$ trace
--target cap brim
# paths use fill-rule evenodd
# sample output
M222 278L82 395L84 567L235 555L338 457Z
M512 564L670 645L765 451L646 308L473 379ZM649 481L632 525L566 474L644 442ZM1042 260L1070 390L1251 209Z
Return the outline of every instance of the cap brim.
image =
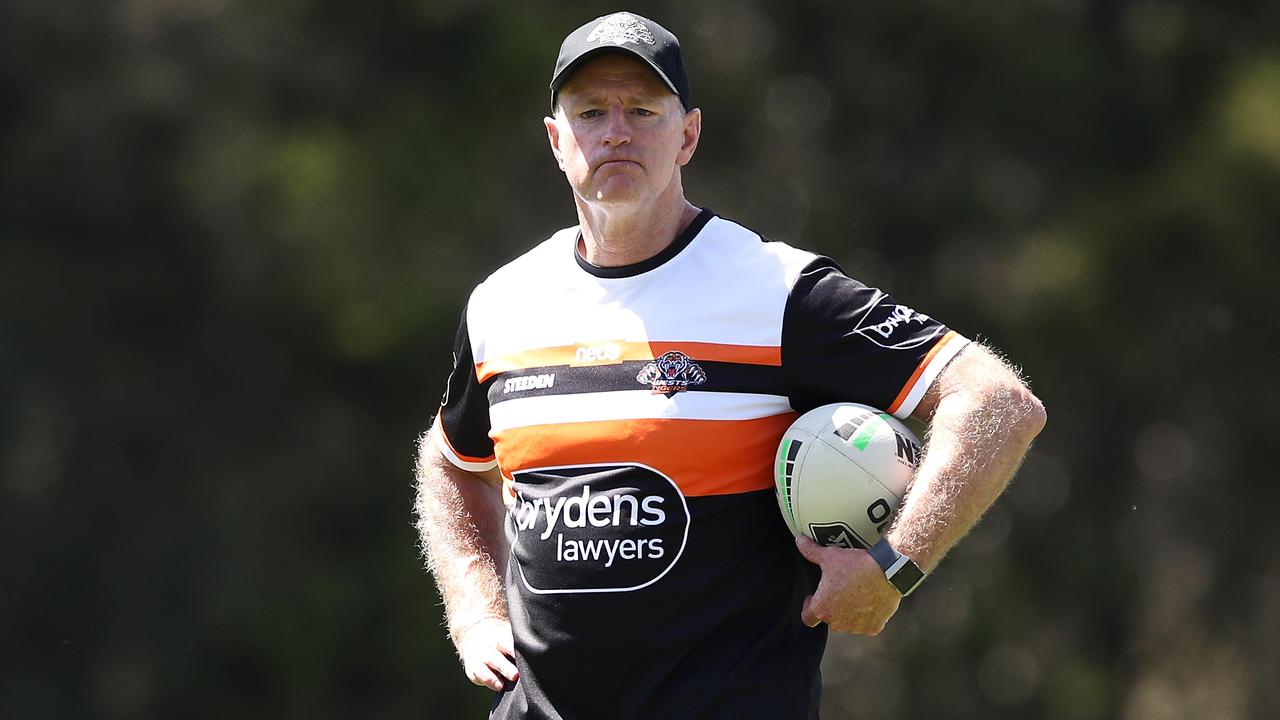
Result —
M592 58L605 53L614 52L624 53L641 60L652 69L668 88L679 100L680 94L672 81L652 59L627 47L618 45L605 45L586 50L567 64L553 79L550 86L551 94L551 110L555 111L556 100L558 92L571 74L583 63Z

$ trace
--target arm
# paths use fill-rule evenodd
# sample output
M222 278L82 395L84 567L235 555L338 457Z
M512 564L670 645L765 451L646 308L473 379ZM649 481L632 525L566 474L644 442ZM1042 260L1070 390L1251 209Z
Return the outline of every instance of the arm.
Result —
M923 458L887 537L892 545L928 572L935 568L945 554L976 524L980 517L1005 488L1047 418L1041 404L1012 369L985 348L971 343L939 374L912 415L929 422ZM815 595L806 600L801 618L810 626L827 621L833 629L873 635L882 630L902 599L867 552L820 546L801 536L796 542L806 558L822 566L822 579Z
M1047 416L1041 403L1012 370L988 349L972 343L945 369L924 396L912 416L929 424L923 457L895 521L887 534L891 545L914 560L925 571L931 573L946 553L969 532L1005 488L1021 463L1031 443L1044 426Z
M501 576L506 549L503 528L504 507L501 497L501 477L497 468L483 473L471 473L458 469L439 452L434 435L438 431L434 425L420 440L417 465L416 524L426 562L444 602L449 633L471 682L501 691L505 679L515 681L519 674L512 661L514 651Z

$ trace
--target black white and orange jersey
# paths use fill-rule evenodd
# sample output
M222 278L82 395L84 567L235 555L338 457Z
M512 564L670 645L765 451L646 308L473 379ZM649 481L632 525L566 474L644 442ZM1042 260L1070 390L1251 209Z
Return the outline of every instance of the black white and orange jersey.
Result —
M800 622L801 600L816 587L816 569L799 556L773 499L771 464L781 435L799 413L830 401L861 402L906 418L940 370L968 341L938 322L845 275L831 260L776 242L705 210L664 252L632 267L599 268L589 264L577 253L578 228L564 229L486 279L472 292L459 329L454 368L438 418L440 451L463 470L501 468L507 507L507 596L521 678L495 700L493 718L816 718L825 627L810 629Z

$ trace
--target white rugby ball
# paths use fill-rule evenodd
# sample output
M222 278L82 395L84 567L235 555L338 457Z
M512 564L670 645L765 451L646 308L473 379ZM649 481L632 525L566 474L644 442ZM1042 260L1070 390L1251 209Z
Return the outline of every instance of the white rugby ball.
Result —
M821 544L866 549L879 540L884 529L890 524L917 466L921 448L920 440L903 423L881 410L857 403L835 403L813 409L800 416L783 435L774 461L775 492L782 515L793 534L804 534Z

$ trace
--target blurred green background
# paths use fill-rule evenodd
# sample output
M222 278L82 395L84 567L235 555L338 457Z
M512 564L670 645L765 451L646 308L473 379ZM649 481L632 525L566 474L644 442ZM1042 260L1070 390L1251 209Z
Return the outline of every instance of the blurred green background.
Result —
M443 388L456 321L471 285L575 216L540 123L558 40L583 21L618 8L582 2L129 0L116 2L8 0L0 6L0 537L3 718L482 718L489 692L469 685L455 661L411 525L413 450ZM835 637L826 658L824 718L1259 718L1280 716L1280 558L1272 532L1278 480L1265 451L1274 423L1280 220L1280 6L1275 2L1198 3L1067 0L869 3L672 0L629 7L663 22L683 39L705 134L685 183L691 199L780 239L834 256L852 274L1000 349L1025 368L1051 420L1009 493L878 638Z

